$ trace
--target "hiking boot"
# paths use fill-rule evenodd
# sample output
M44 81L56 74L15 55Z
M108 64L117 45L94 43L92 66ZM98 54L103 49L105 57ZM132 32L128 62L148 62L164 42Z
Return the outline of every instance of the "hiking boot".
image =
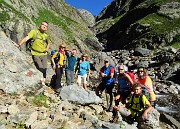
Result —
M62 88L57 88L59 89L55 89L56 94L57 93L60 93L61 89Z
M42 85L45 86L46 86L45 82L41 82Z
M114 117L112 121L112 123L117 123L118 122L118 118L120 117Z
M110 112L114 111L113 110L113 106L111 106L105 111Z
M41 86L46 86L45 82L45 78L41 78L40 81L40 83L43 85Z

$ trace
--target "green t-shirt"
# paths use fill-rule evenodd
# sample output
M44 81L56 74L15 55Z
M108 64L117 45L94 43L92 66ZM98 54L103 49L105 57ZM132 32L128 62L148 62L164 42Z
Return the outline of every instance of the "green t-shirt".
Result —
M29 38L36 39L32 44L31 54L34 55L39 56L43 56L48 54L46 52L45 54L46 47L49 42L49 37L46 33L42 33L38 30L31 30L28 34ZM37 39L36 37L37 34Z
M139 116L145 108L146 105L150 105L150 103L144 94L142 97L142 105L143 103L142 107L140 107L140 103L139 99L140 101L140 97L141 96L137 97L134 96L133 100L133 104L131 108L129 109L131 113L132 118L133 117L136 115L136 111L135 110L139 111L137 116ZM128 102L131 103L132 99L132 96L131 96ZM144 104L144 108L143 106Z

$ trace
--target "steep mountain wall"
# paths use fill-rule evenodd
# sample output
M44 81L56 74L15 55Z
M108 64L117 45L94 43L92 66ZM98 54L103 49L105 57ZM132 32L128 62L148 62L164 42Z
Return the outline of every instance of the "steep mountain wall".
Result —
M154 49L158 47L162 47L165 45L172 45L177 46L177 43L180 42L179 36L180 34L180 3L176 0L164 0L166 1L161 0L159 1L155 0L149 1L151 0L142 0L138 1L136 0L126 1L122 6L123 0L115 0L103 10L96 20L98 21L94 28L97 33L98 38L103 42L108 45L108 48L117 49L125 49L134 48L140 46L145 48ZM111 16L110 13L115 11L111 9L119 10ZM108 26L102 28L109 28L107 29L103 29L100 27L102 24ZM112 23L113 19L113 25L107 23Z

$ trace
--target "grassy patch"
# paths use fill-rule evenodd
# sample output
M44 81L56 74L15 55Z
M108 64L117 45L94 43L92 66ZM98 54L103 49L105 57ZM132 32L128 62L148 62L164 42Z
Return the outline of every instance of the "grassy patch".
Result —
M77 29L79 33L80 31L84 32L87 30L84 27L75 21L63 15L56 15L56 13L48 10L42 9L40 10L39 11L39 17L35 18L33 18L33 21L37 24L35 25L39 25L42 21L46 20L48 22L58 26L58 27L62 28L64 32L67 37L67 39L61 39L67 41L67 43L71 43L73 42L75 38L74 39L74 35L72 31L73 29L77 31Z
M19 129L25 129L25 123L23 121L19 121L16 125L16 127L14 128Z
M0 22L3 23L7 21L9 19L10 19L9 13L8 15L5 11L1 11L3 12L0 12L0 17L1 21Z
M48 97L43 94L38 94L40 95L33 96L32 103L37 106L39 107L43 106L47 108L48 108L48 104L46 103L47 99L47 98Z
M152 29L152 31L158 34L164 34L166 32L170 32L170 31L178 29L180 26L180 19L176 19L172 20L165 18L167 17L160 16L156 14L151 14L142 19L137 22L140 24L149 24Z
M169 44L167 45L177 49L180 48L180 34L178 34L178 36L177 34L175 38L174 36L174 40Z
M119 16L114 19L115 22L117 22L125 15L121 15Z
M18 11L13 7L7 3L3 0L0 0L0 6L2 9L4 5L5 7L5 8L9 10L9 11L14 13L17 17L22 18L27 21L30 22L30 20L22 13ZM4 12L0 13L0 17L2 21L2 18L1 17L5 18L5 20L8 20L10 18L8 14L6 12L2 13ZM3 20L4 22L4 19Z
M139 5L140 7L146 5L150 5L154 3L157 4L161 5L164 4L172 2L179 2L179 0L147 0L145 1Z

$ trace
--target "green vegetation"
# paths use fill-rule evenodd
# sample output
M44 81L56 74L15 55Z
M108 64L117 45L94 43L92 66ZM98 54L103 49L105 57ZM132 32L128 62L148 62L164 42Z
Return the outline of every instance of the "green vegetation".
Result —
M10 19L9 13L8 15L5 11L1 11L3 12L0 12L0 17L1 21L0 22L2 23L8 20L9 19Z
M119 16L114 19L115 22L117 22L125 15L121 15Z
M39 10L39 17L31 19L37 24L35 25L39 25L42 21L46 20L48 22L58 26L62 29L67 37L67 39L61 39L69 42L66 43L72 43L74 40L74 35L72 31L74 29L76 31L81 32L79 31L85 32L87 29L75 21L74 21L71 19L63 15L58 16L55 12L50 11L48 10L43 9ZM62 38L64 38L63 36Z
M18 11L3 0L0 0L0 8L4 8L2 7L5 6L5 8L11 12L13 12L17 17L22 18L27 21L30 22L30 20L22 13ZM4 11L5 12L1 12L0 15L1 21L5 21L10 19L10 16Z
M180 26L180 19L177 19L171 20L165 17L157 15L158 14L151 14L142 19L137 22L140 24L149 24L152 29L152 31L158 34L164 34L166 32L170 32L170 31L178 29Z
M177 49L178 48L180 48L180 33L178 36L177 34L175 38L174 36L174 41L173 39L172 43L171 43L167 45Z
M179 2L179 0L145 0L145 1L138 5L138 7L141 7L148 6L152 4L156 4L160 5L172 2Z
M11 93L12 96L16 96L19 95L15 92Z
M23 121L19 121L16 125L16 127L14 128L19 129L25 129L25 123Z
M40 106L44 106L44 107L48 108L48 104L46 103L47 97L43 94L41 92L41 94L33 96L32 103L37 106L40 107Z

